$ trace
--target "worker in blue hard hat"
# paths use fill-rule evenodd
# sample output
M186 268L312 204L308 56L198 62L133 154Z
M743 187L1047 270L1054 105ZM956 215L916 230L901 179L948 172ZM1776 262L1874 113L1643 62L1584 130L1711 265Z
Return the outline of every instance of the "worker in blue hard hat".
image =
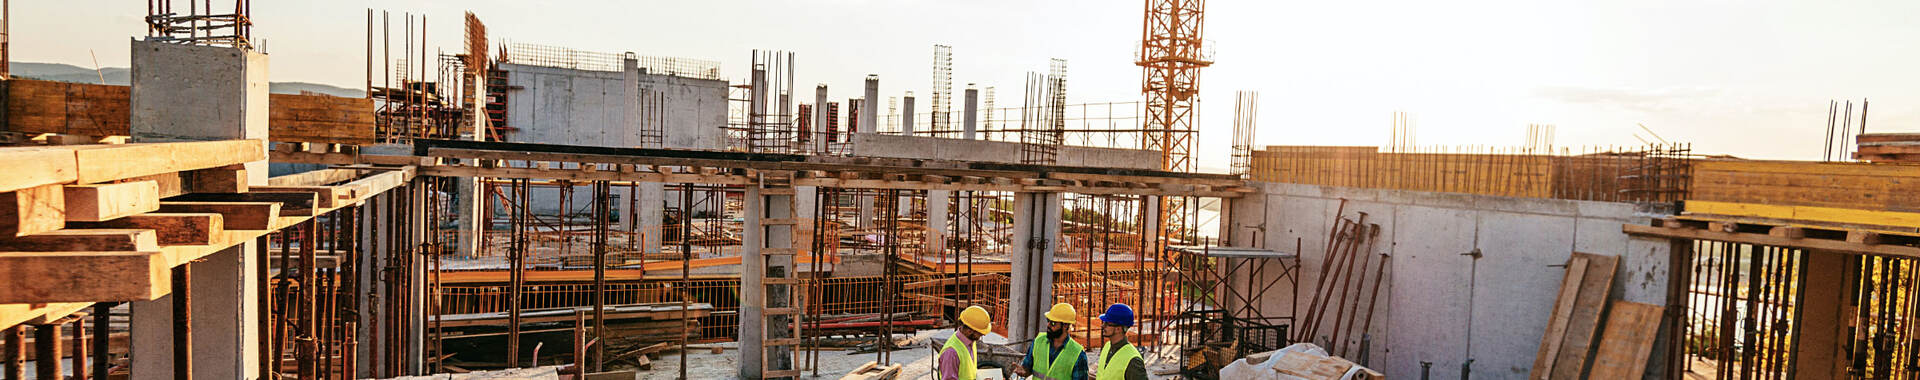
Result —
M1147 380L1144 362L1136 346L1127 341L1126 330L1134 324L1134 313L1130 306L1120 303L1111 305L1098 318L1101 322L1101 336L1105 342L1097 361L1098 365L1096 380Z
M1028 354L1014 371L1017 376L1028 376L1045 380L1086 380L1088 375L1088 365L1085 359L1084 348L1070 336L1069 329L1078 318L1077 312L1071 304L1057 302L1045 316L1048 321L1048 330L1038 335L1033 341Z

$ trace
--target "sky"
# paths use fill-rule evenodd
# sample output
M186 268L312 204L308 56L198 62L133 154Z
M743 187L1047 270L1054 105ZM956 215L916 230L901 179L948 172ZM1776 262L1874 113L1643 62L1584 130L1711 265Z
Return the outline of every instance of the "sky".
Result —
M1546 1L1418 0L1290 1L1216 0L1206 2L1204 35L1216 63L1202 72L1198 153L1202 167L1226 167L1235 90L1259 91L1257 145L1380 145L1389 140L1392 112L1409 112L1421 145L1513 146L1523 144L1528 124L1553 124L1558 146L1632 146L1653 138L1635 125L1642 123L1665 140L1691 143L1696 152L1754 158L1819 160L1830 100L1871 99L1870 132L1920 131L1920 1L1777 1L1669 0ZM1132 64L1142 34L1141 1L1046 0L525 1L391 1L272 1L253 4L254 34L271 58L271 80L315 82L351 88L363 87L367 8L390 11L398 34L403 12L427 16L428 45L451 52L460 48L462 13L472 10L488 25L492 40L558 45L582 50L715 60L728 78L746 78L752 49L794 51L798 92L810 99L812 84L827 83L833 100L857 97L866 74L879 74L883 96L930 93L933 44L952 45L956 95L969 83L996 87L1000 107L1016 104L1027 72L1045 72L1050 57L1068 60L1069 103L1139 101L1142 69ZM12 5L13 61L127 67L130 39L144 34L142 4L123 0L15 1Z

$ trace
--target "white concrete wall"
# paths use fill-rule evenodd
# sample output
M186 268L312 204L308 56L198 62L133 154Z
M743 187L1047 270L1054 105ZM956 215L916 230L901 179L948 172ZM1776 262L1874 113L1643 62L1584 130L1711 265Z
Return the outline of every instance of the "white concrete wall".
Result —
M565 69L502 63L501 68L508 72L509 85L517 87L509 92L508 126L520 129L507 135L509 141L518 142L615 147L640 147L638 122L627 114L633 92L629 91L627 73ZM665 148L719 150L725 147L726 99L727 84L723 81L686 78L666 75L638 74L633 85L665 95L666 121L663 128Z
M1021 163L1021 144L1010 142L862 133L852 135L853 156L934 159L987 162ZM1146 150L1124 149L1072 146L1062 146L1057 152L1057 165L1066 166L1101 167L1139 169L1160 169L1160 152Z
M1323 262L1328 231L1343 198L1347 217L1366 211L1369 221L1382 227L1374 252L1392 255L1371 331L1371 365L1391 378L1417 378L1422 361L1433 362L1432 375L1447 378L1457 377L1463 360L1474 359L1472 375L1477 379L1522 379L1529 372L1565 270L1562 266L1574 252L1621 256L1613 296L1629 301L1664 304L1668 275L1668 242L1632 237L1621 233L1621 224L1649 224L1653 215L1639 212L1634 204L1349 188L1255 182L1260 191L1232 202L1228 227L1234 246L1258 245L1285 252L1295 252L1296 238L1301 246L1299 311L1304 314ZM1285 316L1293 296L1283 287L1261 295L1261 306L1267 316ZM1461 254L1477 249L1484 255L1478 260ZM1650 363L1649 374L1662 371L1658 362Z

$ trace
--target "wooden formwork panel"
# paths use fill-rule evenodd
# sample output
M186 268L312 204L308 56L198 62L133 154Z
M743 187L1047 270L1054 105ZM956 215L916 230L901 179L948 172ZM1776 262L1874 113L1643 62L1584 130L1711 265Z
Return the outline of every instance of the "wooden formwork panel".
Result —
M338 143L370 143L375 141L374 105L371 99L313 95L271 94L269 98L269 139L275 141L321 142Z
M1252 180L1261 181L1366 188L1466 193L1504 196L1545 198L1554 196L1555 164L1551 157L1528 155L1426 153L1379 153L1372 147L1269 147L1269 151L1255 151Z
M7 92L5 131L33 134L48 133L93 136L130 136L130 88L126 86L16 79L8 81L4 87ZM271 94L269 98L269 138L274 141L349 143L374 143L374 106L371 99L313 95Z
M21 79L13 79L6 84L6 130L10 132L29 133L52 133L97 136L127 136L130 130L129 101L130 92L127 86L100 85Z
M1769 161L1704 161L1695 163L1690 200L1736 203L1827 207L1912 212L1920 212L1920 165Z

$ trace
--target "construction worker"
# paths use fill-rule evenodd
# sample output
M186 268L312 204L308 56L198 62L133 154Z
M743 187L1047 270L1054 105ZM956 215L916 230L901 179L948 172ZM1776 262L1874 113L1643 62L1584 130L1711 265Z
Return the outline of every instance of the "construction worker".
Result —
M1034 339L1028 354L1014 371L1017 376L1029 376L1044 380L1087 380L1088 372L1083 346L1071 338L1069 329L1077 319L1077 311L1068 303L1056 303L1045 316L1049 322L1047 331L1040 334Z
M1102 324L1101 335L1105 342L1098 359L1099 365L1095 380L1143 380L1147 379L1144 363L1137 348L1127 341L1126 329L1134 324L1134 312L1128 305L1117 303L1109 306L1105 312L1098 317Z
M977 380L977 341L990 331L991 325L991 318L986 310L979 306L970 306L962 311L958 317L961 327L945 343L939 354L938 380Z

